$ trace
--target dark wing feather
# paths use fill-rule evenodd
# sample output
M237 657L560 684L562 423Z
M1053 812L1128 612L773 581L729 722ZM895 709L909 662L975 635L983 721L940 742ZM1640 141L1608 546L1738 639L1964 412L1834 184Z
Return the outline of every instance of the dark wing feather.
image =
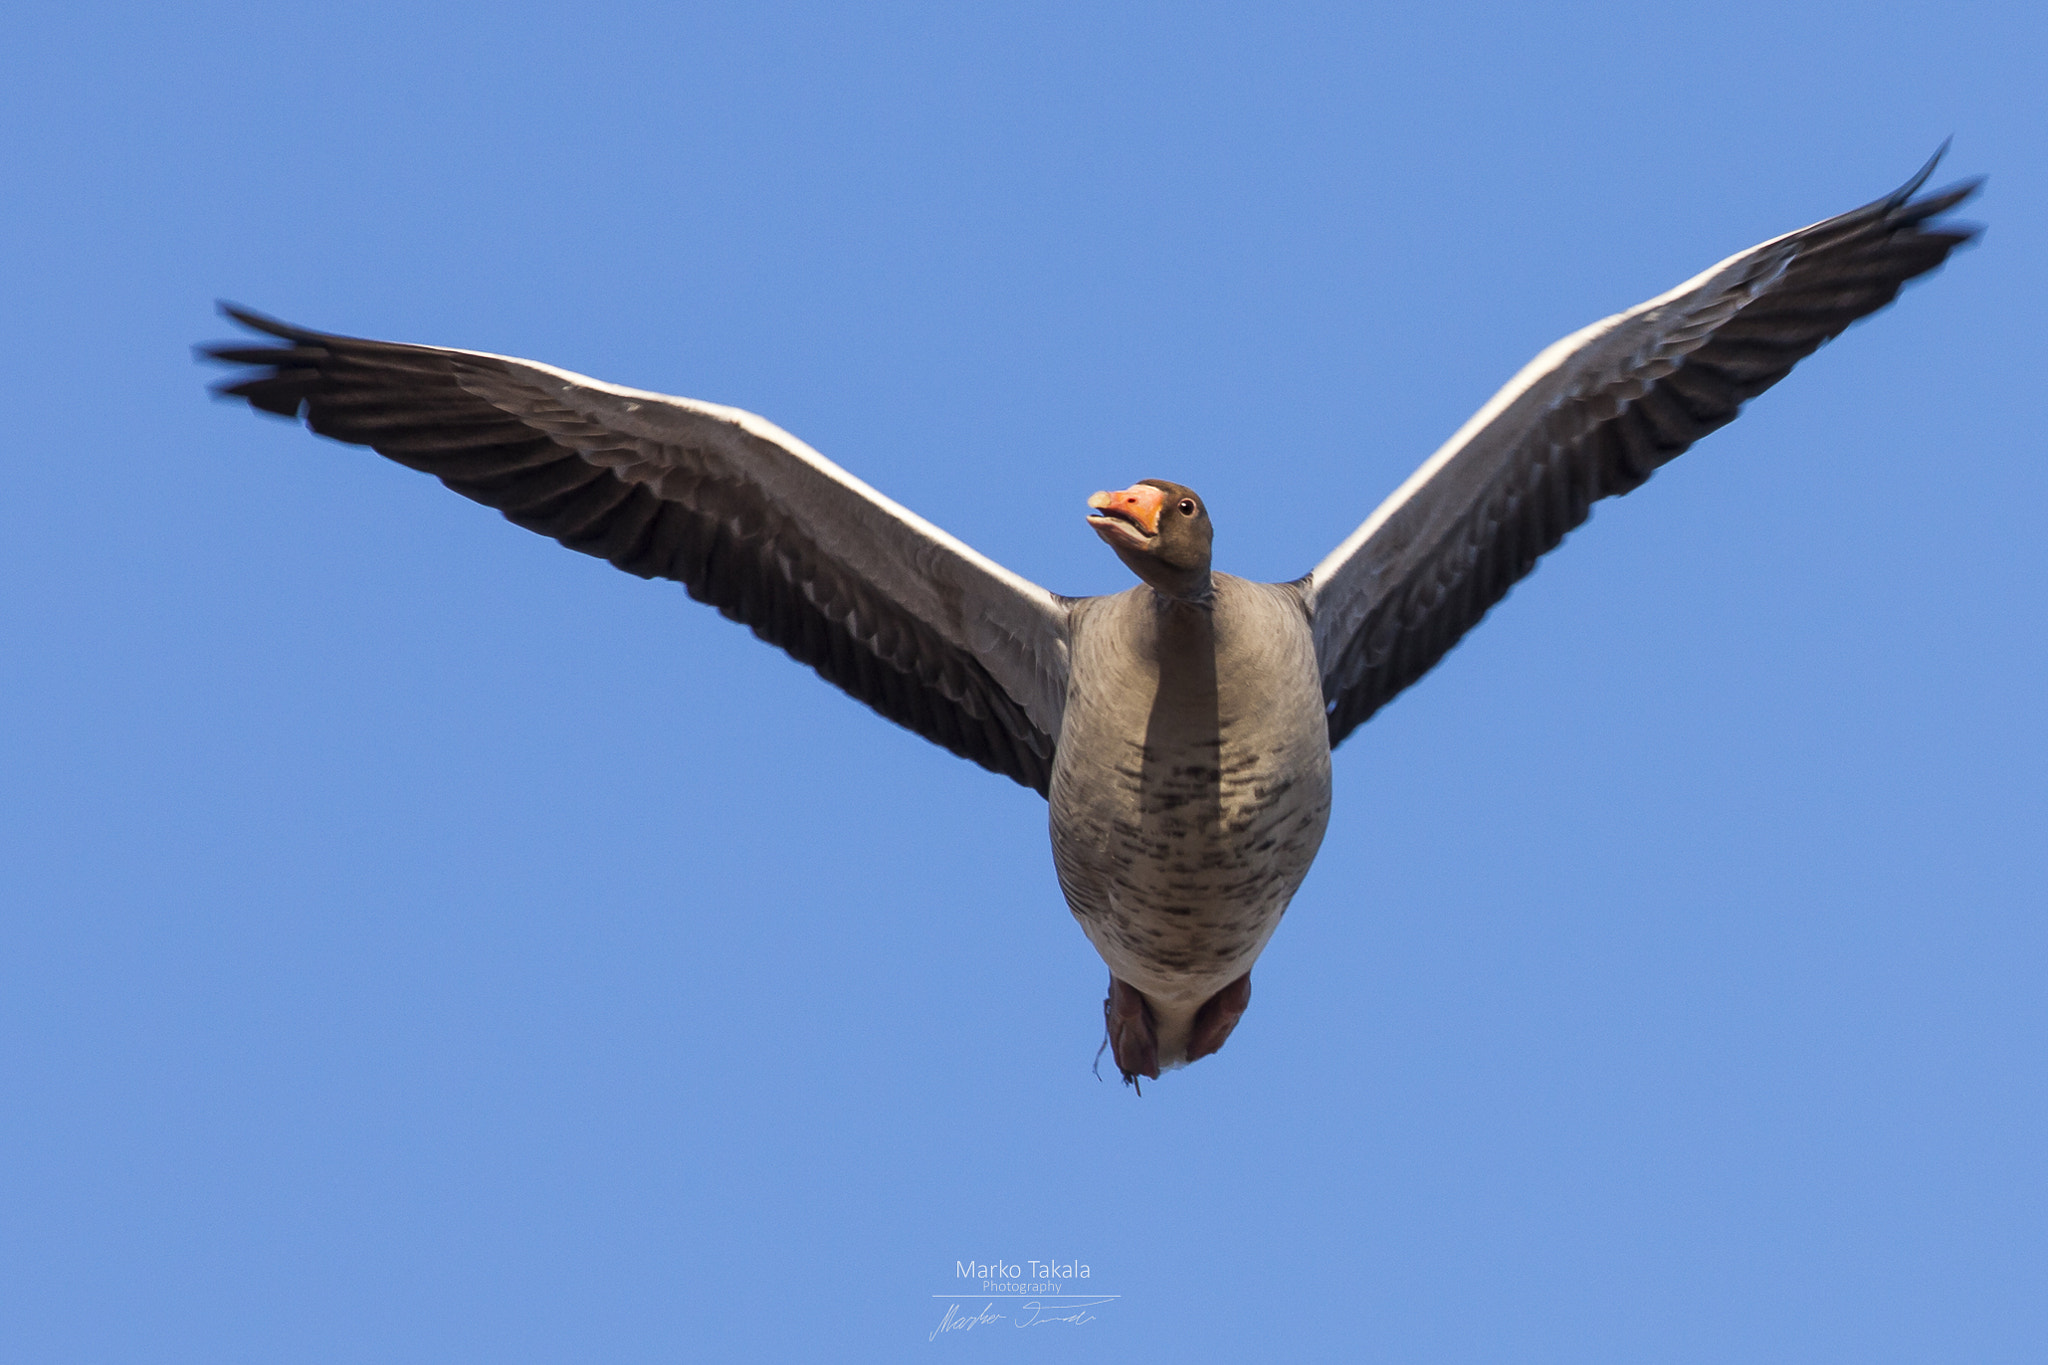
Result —
M1307 577L1332 746L1424 674L1604 497L1627 493L1706 434L1734 419L1744 403L1782 379L1796 363L1856 320L1889 304L1906 281L1933 269L1978 230L1930 222L1974 193L1977 181L1914 202L1935 161L1883 200L1756 246L1654 300L1567 337L1540 354Z
M642 577L672 579L886 717L989 769L1045 793L1065 690L1066 612L1060 601L903 509L764 420L736 409L613 386L536 363L488 354L363 340L312 332L241 310L226 309L233 319L282 343L206 347L210 358L256 370L219 385L219 392L432 475L518 524Z

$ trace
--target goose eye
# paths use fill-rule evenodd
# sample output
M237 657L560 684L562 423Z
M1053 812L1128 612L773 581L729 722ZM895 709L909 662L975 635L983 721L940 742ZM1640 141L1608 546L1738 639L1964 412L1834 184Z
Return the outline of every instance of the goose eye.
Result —
M1197 504L1191 499L1183 499L1178 505L1178 510L1182 515L1191 516L1197 512Z

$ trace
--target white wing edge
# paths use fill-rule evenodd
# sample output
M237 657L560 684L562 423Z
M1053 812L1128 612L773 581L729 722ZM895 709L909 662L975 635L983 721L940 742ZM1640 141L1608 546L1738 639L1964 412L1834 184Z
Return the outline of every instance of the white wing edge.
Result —
M1626 311L1606 317L1549 345L1527 364L1368 516L1366 520L1310 571L1311 592L1335 578L1349 560L1359 553L1379 529L1503 413L1545 378L1566 368L1567 361L1627 322L1714 285L1743 266L1766 261L1773 247L1829 220L1823 219L1736 253L1672 289ZM1788 253L1768 274L1773 278L1791 261Z
M1050 591L995 561L853 475L798 438L757 414L726 405L619 385L531 359L453 347L429 347L433 351L503 363L521 371L539 374L573 389L592 391L623 400L628 417L642 404L655 409L681 410L716 420L787 452L801 463L902 524L907 529L1009 591L1030 614L1041 633L1039 640L1011 628L1000 633L1023 657L1003 657L1008 651L990 648L996 641L968 620L968 635L953 642L975 655L1043 731L1056 742L1064 709L1066 608ZM675 435L649 422L644 428L620 432L658 443L672 441ZM950 635L943 622L927 621L943 635Z
M782 448L828 478L895 517L925 537L942 546L1035 603L1058 616L1058 599L1048 590L986 556L923 517L867 484L798 438L764 418L746 410L705 401L618 385L531 359L449 347L433 347L438 351L509 363L530 370L538 371L570 384L628 400L680 408L737 426L751 435ZM650 440L663 440L665 434L650 430L639 434Z

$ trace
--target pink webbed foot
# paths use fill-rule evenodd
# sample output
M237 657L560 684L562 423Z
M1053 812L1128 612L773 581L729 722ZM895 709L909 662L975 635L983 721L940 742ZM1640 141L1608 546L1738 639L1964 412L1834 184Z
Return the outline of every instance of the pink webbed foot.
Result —
M1139 1076L1157 1079L1159 1072L1156 1035L1150 1007L1139 991L1112 976L1108 995L1104 1003L1105 1023L1114 1060L1125 1082L1135 1086Z
M1189 1063L1220 1050L1247 1009L1250 998L1250 973L1248 972L1219 991L1199 1009L1196 1015L1190 1037L1187 1055Z

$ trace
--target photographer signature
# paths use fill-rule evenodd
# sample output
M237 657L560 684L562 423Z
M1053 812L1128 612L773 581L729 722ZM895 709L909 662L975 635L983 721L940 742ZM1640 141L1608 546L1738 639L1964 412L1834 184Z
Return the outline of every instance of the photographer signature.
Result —
M1071 1297L1052 1300L1026 1299L1018 1305L1018 1316L1012 1325L1017 1329L1056 1324L1078 1326L1096 1319L1096 1315L1087 1310L1111 1301L1118 1295L1075 1298ZM927 1340L934 1340L947 1332L970 1331L979 1326L988 1326L1006 1319L1008 1315L993 1312L993 1300L978 1313L964 1316L958 1303L950 1304L939 1325L930 1334Z

